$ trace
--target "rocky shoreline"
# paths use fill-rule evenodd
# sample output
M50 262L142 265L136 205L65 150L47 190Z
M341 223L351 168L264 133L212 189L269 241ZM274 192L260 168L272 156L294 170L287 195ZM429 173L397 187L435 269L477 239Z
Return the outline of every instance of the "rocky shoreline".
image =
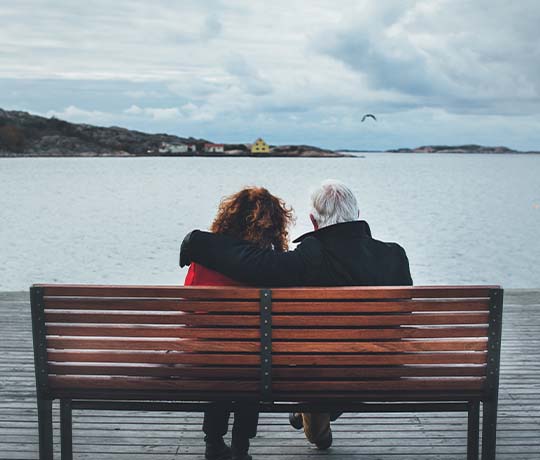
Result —
M219 144L221 152L207 151L207 147L217 145L208 140L189 137L182 137L166 134L150 134L118 127L100 127L84 124L77 124L54 118L47 118L19 111L7 111L0 109L0 157L165 157L314 157L349 157L354 156L348 154L306 145L292 145L270 146L268 153L251 153L250 144Z

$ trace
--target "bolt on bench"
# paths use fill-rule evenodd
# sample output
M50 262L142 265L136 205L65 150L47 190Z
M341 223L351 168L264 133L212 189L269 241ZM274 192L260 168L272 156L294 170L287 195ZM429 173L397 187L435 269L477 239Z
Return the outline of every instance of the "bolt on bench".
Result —
M314 411L375 412L446 412L463 411L468 413L467 460L479 459L480 403L483 407L482 460L495 460L497 410L503 293L499 286L277 288L272 289L221 287L37 285L30 287L38 407L40 460L53 459L52 400L60 399L61 459L72 459L72 409L202 411L209 402L220 401L234 406L235 402L256 401L264 412Z

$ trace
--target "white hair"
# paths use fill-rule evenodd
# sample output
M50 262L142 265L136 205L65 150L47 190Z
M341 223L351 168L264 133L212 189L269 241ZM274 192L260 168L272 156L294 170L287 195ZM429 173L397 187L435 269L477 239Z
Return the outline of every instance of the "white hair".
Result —
M339 181L335 180L326 180L312 193L311 198L312 208L311 212L320 229L338 223L353 221L359 219L359 210L356 198L353 193L346 185Z

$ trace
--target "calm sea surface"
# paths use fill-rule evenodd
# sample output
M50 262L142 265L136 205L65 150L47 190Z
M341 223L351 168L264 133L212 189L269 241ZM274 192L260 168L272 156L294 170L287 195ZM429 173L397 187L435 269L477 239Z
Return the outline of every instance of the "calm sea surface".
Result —
M176 158L0 159L0 290L22 290L36 282L181 284L185 273L177 266L179 246L185 234L193 228L207 229L214 215L220 198L247 185L263 185L294 207L298 220L291 234L296 237L309 229L309 194L314 185L327 178L339 179L350 185L358 197L362 218L368 220L375 238L400 243L407 251L415 284L495 283L508 287L540 287L540 155L451 155L365 154L365 158L328 159Z

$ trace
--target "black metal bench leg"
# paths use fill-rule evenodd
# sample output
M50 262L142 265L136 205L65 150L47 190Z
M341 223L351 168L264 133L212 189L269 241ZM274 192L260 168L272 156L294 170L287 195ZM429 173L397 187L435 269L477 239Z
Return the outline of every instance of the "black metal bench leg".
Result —
M482 449L482 460L495 460L496 456L496 433L497 411L497 401L483 402L483 418Z
M38 422L39 444L39 460L53 460L53 435L52 412L52 400L37 398L38 414Z
M467 454L467 460L479 460L479 417L480 405L478 401L473 402L469 402L468 407L468 431Z
M73 456L72 447L72 409L71 400L67 399L62 399L60 402L60 417L61 451L61 460L72 460Z

